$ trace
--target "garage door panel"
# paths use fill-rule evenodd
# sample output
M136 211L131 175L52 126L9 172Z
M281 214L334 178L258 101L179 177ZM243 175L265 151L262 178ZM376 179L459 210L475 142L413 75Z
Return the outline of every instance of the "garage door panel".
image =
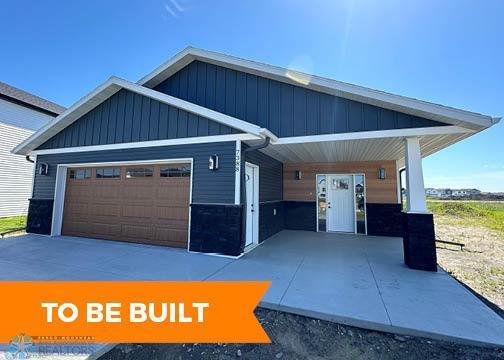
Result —
M187 172L191 165L187 164L147 166L135 165L133 174L130 170L126 178L126 170L133 166L113 167L114 176L96 178L97 170L106 175L105 168L89 168L90 176L78 179L74 178L67 180L62 233L67 235L91 237L103 239L118 240L187 248L189 215L190 179ZM152 169L151 176L142 175L142 169ZM175 171L175 174L166 174L166 167ZM164 166L165 175L161 175L161 170ZM184 167L181 172L176 166Z

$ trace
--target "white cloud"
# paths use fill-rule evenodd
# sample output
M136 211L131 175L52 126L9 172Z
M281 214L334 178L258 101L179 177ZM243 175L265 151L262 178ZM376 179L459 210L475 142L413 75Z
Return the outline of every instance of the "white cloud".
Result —
M474 173L469 172L463 175L449 176L435 176L425 177L425 187L442 188L477 188L483 191L498 192L504 192L504 170L498 170L498 171Z

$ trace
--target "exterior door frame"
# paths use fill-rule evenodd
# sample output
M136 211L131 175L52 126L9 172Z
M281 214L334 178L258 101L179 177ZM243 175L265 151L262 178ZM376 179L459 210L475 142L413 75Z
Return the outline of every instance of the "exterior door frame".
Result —
M179 158L177 159L145 160L131 161L102 162L82 163L57 164L57 168L55 185L54 202L52 216L51 233L51 237L56 236L61 236L65 198L68 168L90 167L111 166L144 165L157 164L184 163L190 163L191 170L190 179L189 200L188 209L189 213L188 224L188 236L187 249L189 252L190 246L191 209L193 184L193 158Z
M366 177L364 173L321 173L323 174L316 173L315 178L315 182L316 216L316 232L319 232L319 212L318 195L318 191L317 180L318 176L326 176L326 228L325 232L331 232L327 230L327 214L328 184L327 180L328 176L351 176L353 181L352 191L353 195L354 226L354 234L358 234L357 231L357 221L355 213L356 209L355 178L357 176L363 176L364 182L364 190L363 188L364 196L364 207L367 203L366 186ZM365 228L365 234L360 235L367 235L367 209L366 209L364 218Z
M255 245L259 245L259 174L260 168L258 165L247 162L245 162L245 173L247 167L252 167L254 170L254 187L256 191L254 191L254 204L257 204L257 206L254 210L253 217L254 221L254 225L252 229L252 241L250 245L249 249ZM246 219L248 218L247 213L245 213ZM245 229L245 236L247 236L247 232ZM247 239L245 237L245 244L247 243ZM247 188L247 182L244 183ZM245 206L248 204L244 204ZM245 187L245 193L246 189ZM247 211L247 209L244 210Z

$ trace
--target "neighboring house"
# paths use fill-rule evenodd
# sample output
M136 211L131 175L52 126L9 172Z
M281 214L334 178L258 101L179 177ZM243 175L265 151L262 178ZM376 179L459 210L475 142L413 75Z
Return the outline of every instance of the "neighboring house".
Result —
M470 194L467 191L463 190L452 190L451 193L452 196L457 197L462 197L467 196Z
M33 164L27 161L24 156L11 154L12 148L24 140L33 133L62 112L64 108L51 102L1 82L0 83L0 163L1 167L0 174L0 218L5 217L26 214L28 207L28 200L31 196L33 173Z
M452 196L452 190L450 189L438 189L439 195L441 197L447 197Z
M431 196L439 196L439 191L436 189L431 188L427 188L426 191L426 195Z
M427 211L421 159L489 127L500 119L430 103L204 50L187 48L135 83L112 77L76 103L53 121L15 148L15 154L37 156L37 163L47 174L36 172L33 197L30 203L28 231L46 234L79 236L181 247L190 251L232 256L239 256L281 230L328 231L404 237L405 263L412 268L436 271L435 239L432 215ZM406 166L408 208L402 213L397 171Z

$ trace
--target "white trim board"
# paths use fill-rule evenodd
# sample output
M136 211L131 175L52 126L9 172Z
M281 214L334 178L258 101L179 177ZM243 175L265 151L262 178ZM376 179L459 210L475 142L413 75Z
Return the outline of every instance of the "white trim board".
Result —
M161 140L134 142L113 144L84 146L39 150L31 151L30 154L40 155L68 153L85 152L126 149L152 147L162 146L183 145L220 142L251 140L258 140L258 136L247 134L231 134L229 135L222 135L198 137L193 137Z
M122 89L125 89L161 102L234 128L249 134L254 135L260 138L270 137L273 142L278 138L268 130L250 123L215 111L148 88L116 77L112 77L106 81L73 105L60 115L48 123L11 151L16 154L23 155L28 154L56 134L77 120L85 114Z
M197 60L256 75L302 87L361 102L433 120L466 127L476 130L480 130L499 122L500 118L493 117L468 111L389 93L360 86L304 73L290 69L280 67L192 47L187 47L138 81L138 84L152 88L191 62Z

